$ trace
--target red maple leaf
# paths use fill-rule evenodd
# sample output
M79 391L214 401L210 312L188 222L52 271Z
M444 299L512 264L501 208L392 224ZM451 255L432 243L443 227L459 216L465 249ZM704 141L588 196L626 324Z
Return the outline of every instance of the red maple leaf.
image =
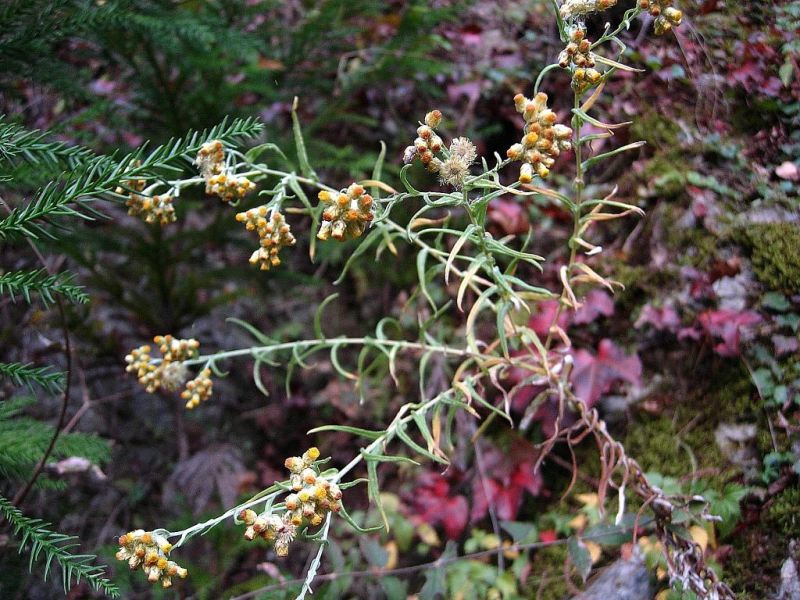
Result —
M621 381L636 385L640 384L642 369L641 362L636 354L627 355L609 339L604 339L600 342L596 356L581 348L573 353L575 364L571 377L572 382L576 396L590 407L594 405L604 393L608 392L614 383Z

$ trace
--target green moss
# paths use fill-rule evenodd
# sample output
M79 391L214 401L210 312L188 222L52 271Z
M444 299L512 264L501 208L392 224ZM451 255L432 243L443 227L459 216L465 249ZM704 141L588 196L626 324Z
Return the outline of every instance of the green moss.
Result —
M684 161L679 156L671 154L657 155L648 161L643 171L643 177L648 183L652 183L653 191L662 198L679 196L684 192L687 182L687 168Z
M632 426L626 437L624 445L628 454L636 459L645 471L656 471L666 476L679 477L692 471L691 461L685 451L681 449L677 442L677 434L671 419L663 417L640 422Z
M714 428L720 423L751 422L760 415L761 403L748 373L739 367L734 367L718 373L713 382L714 387L703 394L703 399L706 404L708 416L714 421Z
M541 590L541 595L535 596L543 600L561 600L571 595L563 576L564 563L568 560L568 552L565 545L554 545L538 550L534 557L529 589L536 590Z
M797 509L800 504L800 487L793 486L785 489L784 492L777 497L764 515L764 519L768 527L785 537L785 539L796 539L800 538L800 514Z
M744 240L750 247L752 251L752 258L753 270L757 278L770 289L786 291L794 291L800 288L800 229L796 224L785 222L780 223L764 223L747 226L742 232Z
M608 261L607 273L611 273L611 277L623 285L623 289L617 288L615 292L615 302L620 312L628 312L643 304L649 299L657 295L661 290L670 288L677 278L673 270L660 270L654 269L650 266L640 265L631 265L621 260L613 259Z
M790 540L800 537L800 518L797 514L797 506L800 501L800 488L795 486L786 489L774 499L772 505L764 511L760 522L755 523L731 538L732 552L725 565L724 579L731 587L739 598L767 598L772 597L778 585L781 567L788 554L788 544Z
M637 117L631 127L631 133L635 140L643 140L647 142L649 146L656 149L663 148L675 148L680 145L680 140L681 128L674 118L665 119L664 115L656 111L650 111Z

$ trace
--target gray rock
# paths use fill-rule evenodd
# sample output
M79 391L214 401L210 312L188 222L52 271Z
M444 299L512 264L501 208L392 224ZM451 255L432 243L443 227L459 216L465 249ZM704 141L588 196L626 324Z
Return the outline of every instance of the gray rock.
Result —
M585 591L570 600L651 600L655 593L655 588L651 580L651 574L644 563L644 559L640 552L635 552L630 560L619 559L608 567L602 570L598 576L591 581Z

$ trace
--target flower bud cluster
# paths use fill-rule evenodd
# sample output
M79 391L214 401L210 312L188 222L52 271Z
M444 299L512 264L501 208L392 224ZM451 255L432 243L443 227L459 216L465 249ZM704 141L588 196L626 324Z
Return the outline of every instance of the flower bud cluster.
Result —
M319 192L318 197L321 202L327 205L322 214L322 223L317 237L322 240L326 240L330 237L342 241L356 238L363 234L367 227L374 217L372 210L373 204L373 199L371 195L367 194L361 185L353 183L346 190L342 190L338 193L331 193L325 190Z
M160 581L163 587L168 589L172 584L172 577L186 578L188 571L166 557L173 547L164 536L142 530L135 530L119 537L120 550L115 554L118 560L127 561L131 570L137 570L140 566L147 575L149 582L154 583Z
M557 118L555 113L547 107L547 94L539 93L532 101L521 94L517 94L514 98L517 111L522 114L525 121L524 134L521 142L513 145L506 151L509 159L523 161L520 171L519 180L522 183L531 183L534 173L543 179L549 175L550 169L561 151L571 150L571 143L572 131L569 127L556 123Z
M160 389L175 391L185 384L188 372L184 361L194 358L198 355L199 343L196 339L177 339L170 335L156 336L154 340L162 357L160 362L155 363L151 354L151 348L148 344L134 349L124 358L128 364L125 371L134 373L147 392L153 393ZM187 382L181 397L187 401L186 407L190 409L196 407L199 403L209 399L211 395L213 383L210 378L210 369L204 369L193 379Z
M202 145L195 160L195 164L198 165L201 176L206 180L206 193L210 195L216 195L226 202L236 201L244 197L255 188L255 184L246 177L237 175L229 170L225 164L224 146L220 140L212 140Z
M651 16L655 17L654 28L656 35L661 35L669 31L673 26L676 27L680 25L682 20L682 11L673 7L673 0L638 0L638 7L643 10L647 10Z
M132 193L126 201L129 215L139 217L148 223L157 223L163 226L175 221L176 217L173 205L173 197L167 194L154 196L150 197Z
M295 245L296 241L290 230L290 226L286 222L284 217L279 211L272 211L268 218L268 208L264 205L236 214L236 221L244 222L247 231L256 231L260 239L260 246L258 250L254 251L249 260L251 265L260 265L260 270L268 270L272 267L280 265L279 251L284 247Z
M128 197L126 204L130 216L140 217L148 223L158 223L163 226L176 220L174 208L172 204L173 198L168 194L152 197L140 194L145 190L146 181L141 179L124 181L125 188L117 186L115 193L122 195L127 193ZM142 161L136 161L136 166L140 165Z
M566 0L560 9L560 14L564 19L576 16L583 15L593 12L602 11L612 7L617 4L617 0Z
M295 536L297 529L305 523L313 527L319 526L329 512L340 512L342 492L339 487L333 482L321 476L319 469L315 463L320 455L318 448L312 447L300 457L291 457L285 460L285 466L290 472L290 484L293 491L285 499L286 511L282 517L266 512L259 515L250 509L244 510L238 516L247 526L244 537L249 540L259 537L274 543L276 552L280 556L287 556L288 546Z
M436 172L437 170L434 164L435 159L435 155L441 151L443 147L443 143L442 139L434 130L441 123L442 117L442 113L438 110L434 110L427 113L425 117L424 124L417 129L417 137L414 141L414 145L407 147L404 153L404 162L409 165L415 158L419 158L423 165L431 171Z
M570 41L564 50L559 54L559 67L573 69L572 84L573 88L581 92L599 83L602 78L602 74L594 68L596 64L594 56L591 50L591 42L585 38L585 31L577 28L570 36Z
M196 407L201 403L210 399L213 389L213 382L210 378L211 373L210 369L206 368L201 371L195 378L186 383L185 390L181 392L181 398L186 400L185 408L192 409Z
M255 188L255 184L246 177L232 174L220 173L221 174L213 175L206 180L206 193L220 197L224 202L229 202L243 198Z

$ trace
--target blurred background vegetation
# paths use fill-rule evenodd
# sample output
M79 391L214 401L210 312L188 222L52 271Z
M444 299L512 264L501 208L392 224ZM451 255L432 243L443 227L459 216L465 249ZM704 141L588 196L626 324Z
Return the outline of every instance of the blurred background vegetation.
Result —
M571 322L573 339L601 364L604 339L643 364L643 376L623 395L615 377L602 393L602 407L632 454L668 486L705 493L725 521L707 532L707 554L742 598L762 598L779 588L779 570L800 537L797 434L800 243L798 200L800 141L800 69L798 62L800 2L730 3L690 0L680 3L687 20L670 41L650 36L646 20L627 33L628 60L648 72L612 81L600 107L610 119L635 121L619 141L647 140L639 156L610 163L598 180L618 183L621 195L649 212L645 220L609 228L606 266L627 288ZM247 265L250 242L225 208L198 193L181 197L178 222L162 230L129 218L118 204L96 203L107 219L67 222L57 239L38 244L51 266L73 270L92 302L67 306L66 321L75 343L67 431L53 461L84 455L95 466L73 474L48 468L22 508L81 538L84 550L99 554L126 598L172 597L231 598L272 585L261 597L292 598L306 561L300 551L288 563L246 541L232 528L219 528L181 551L192 576L177 592L156 592L113 560L115 535L159 522L178 530L283 477L282 460L308 446L307 429L344 420L360 427L382 422L417 388L410 365L397 390L376 376L366 402L324 362L294 382L287 398L282 371L261 373L271 396L262 396L241 364L217 384L213 401L188 414L173 397L144 395L133 379L122 377L125 352L160 333L198 338L207 350L239 347L249 341L223 319L242 316L277 339L306 335L318 303L335 290L341 295L329 310L332 333L363 333L388 314L413 327L417 316L407 307L417 279L414 256L403 248L389 267L364 255L338 287L331 284L358 243L320 245L313 264L301 249L265 276ZM332 186L369 176L383 141L387 147L387 176L391 184L419 120L431 107L443 110L447 135L469 135L485 157L505 150L518 134L512 96L532 89L531 78L561 51L549 1L442 1L7 0L0 8L0 110L7 122L48 131L48 138L100 152L121 152L215 125L227 117L259 117L266 127L260 138L292 151L290 108L296 95L312 164ZM318 584L318 598L403 598L418 591L421 598L563 598L572 590L563 575L564 545L515 556L458 561L443 569L412 569L441 557L490 549L502 542L562 539L577 528L597 525L590 499L558 501L570 478L569 465L547 464L542 477L529 471L548 416L540 413L526 432L491 427L473 448L469 422L459 423L464 439L446 476L401 469L385 482L393 533L360 538L338 527L323 567L325 572L367 572ZM10 379L0 379L0 492L13 496L42 455L60 400L39 390L34 401ZM0 302L0 361L64 367L60 317L55 311L2 298ZM551 204L498 200L489 213L498 234L533 232L536 250L558 265L564 215ZM0 597L59 598L59 584L28 573L27 559L0 524ZM70 165L69 161L49 164L6 163L2 200L14 206ZM0 240L0 271L38 266L25 247ZM332 435L313 440L339 464L354 452L349 439ZM569 78L552 77L545 84L556 110L569 109ZM591 492L592 452L588 447L577 492ZM310 222L294 216L299 248L307 248ZM605 546L598 567L618 558L620 542ZM444 317L444 327L459 328L464 317L454 311ZM98 594L79 584L69 597L92 598ZM369 571L404 567L410 571L371 577ZM29 452L9 458L23 441ZM553 181L566 186L569 172Z

